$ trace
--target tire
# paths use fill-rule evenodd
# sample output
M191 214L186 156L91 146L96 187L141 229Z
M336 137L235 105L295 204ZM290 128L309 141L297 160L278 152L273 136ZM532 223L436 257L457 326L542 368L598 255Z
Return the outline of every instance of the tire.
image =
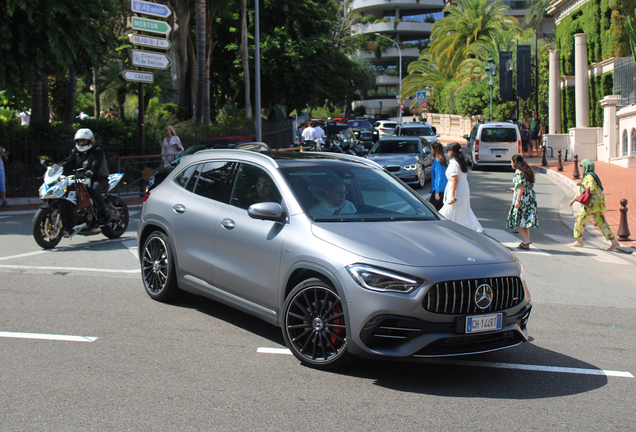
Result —
M141 255L141 269L144 286L147 293L152 299L163 302L166 302L173 299L180 293L176 281L176 273L171 242L167 235L159 231L153 231L144 243Z
M127 229L129 222L129 213L127 205L121 198L113 196L107 196L107 206L112 218L110 223L106 226L102 227L101 231L103 235L110 239L118 238L124 234Z
M415 188L420 189L424 188L426 181L426 176L424 172L418 177L418 181ZM423 169L422 171L424 171Z
M340 297L332 286L317 278L311 278L302 282L295 287L288 296L283 307L283 321L282 332L286 344L296 358L302 363L317 369L329 370L344 366L352 360L353 356L347 352L347 332L346 317L342 308Z
M480 169L480 168L477 164L476 165L473 161L471 165L471 170L474 171L479 171Z
M59 210L50 208L40 208L37 212L33 220L32 227L32 233L35 240L38 245L45 249L51 249L58 245L63 236L63 230L61 218Z

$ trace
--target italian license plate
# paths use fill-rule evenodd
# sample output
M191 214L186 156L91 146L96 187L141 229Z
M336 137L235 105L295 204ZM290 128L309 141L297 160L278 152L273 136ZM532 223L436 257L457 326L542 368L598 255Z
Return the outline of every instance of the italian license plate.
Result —
M508 154L507 153L508 151L506 150L491 150L491 154L502 155Z
M466 318L466 333L475 333L496 330L500 330L502 327L502 314L494 314L496 315L475 316Z

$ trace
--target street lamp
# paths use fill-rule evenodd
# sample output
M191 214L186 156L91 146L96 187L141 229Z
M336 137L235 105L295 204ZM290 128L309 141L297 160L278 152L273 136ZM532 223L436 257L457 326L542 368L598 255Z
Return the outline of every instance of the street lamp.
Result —
M487 65L484 70L486 78L488 78L488 80L490 91L490 122L494 121L493 120L492 103L493 80L493 78L496 74L496 65L490 56L487 61Z
M398 100L399 122L402 123L402 111L399 107L399 105L401 94L402 71L401 50L399 46L396 41L380 34L376 32L375 35L386 39L392 42L397 47L399 56L399 87L397 100Z

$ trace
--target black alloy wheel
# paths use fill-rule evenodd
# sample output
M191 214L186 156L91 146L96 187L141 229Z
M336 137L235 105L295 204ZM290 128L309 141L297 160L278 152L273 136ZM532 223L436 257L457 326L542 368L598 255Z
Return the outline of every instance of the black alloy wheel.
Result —
M32 233L35 240L39 246L45 249L51 249L58 245L63 236L63 231L61 215L58 209L44 208L40 208L37 212L32 223Z
M334 288L318 278L311 278L297 285L287 297L283 310L283 336L288 347L297 359L303 363L312 367L325 370L341 367L350 361L352 357L347 351L347 340L346 319L343 309L341 300Z
M176 274L172 252L171 243L167 235L159 231L154 231L146 240L144 244L141 259L141 268L144 285L149 296L155 300L164 302L173 299L179 292L176 281Z
M111 219L110 223L102 228L102 234L106 236L107 238L112 239L118 238L124 234L129 224L129 213L127 205L121 198L113 196L108 196L107 201L107 209L111 214Z

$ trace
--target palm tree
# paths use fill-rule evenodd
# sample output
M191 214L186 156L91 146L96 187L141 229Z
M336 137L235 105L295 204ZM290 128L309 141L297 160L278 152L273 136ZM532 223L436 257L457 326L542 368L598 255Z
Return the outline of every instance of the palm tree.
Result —
M526 16L524 21L524 25L529 28L536 30L539 26L543 18L546 14L548 7L552 0L531 0L531 5Z
M241 54L244 73L245 89L245 102L246 118L252 118L251 95L250 83L249 60L247 29L247 0L241 0L241 15L242 27L241 34L242 52Z
M634 22L636 15L636 8L634 12L635 18L627 16L626 23L627 31L631 50L632 54L632 59L636 64L636 26Z

